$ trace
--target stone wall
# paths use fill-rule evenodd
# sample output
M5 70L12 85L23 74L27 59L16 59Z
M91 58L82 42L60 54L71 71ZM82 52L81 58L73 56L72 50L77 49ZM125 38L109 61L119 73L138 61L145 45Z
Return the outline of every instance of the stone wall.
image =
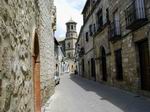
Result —
M51 24L52 24L51 19L52 21L51 14L52 14L53 0L38 0L40 1L32 0L1 0L0 7L0 65L0 112L34 112L34 98L33 63L32 59L34 46L34 37L36 32L38 37L40 49L40 74L41 80L40 78L41 84L40 82L41 88L42 104L44 104L47 100L54 92L54 83L52 80L54 72L55 62L54 53L54 49L53 30Z
M53 0L39 0L39 5L40 11L39 18L39 27L38 31L39 39L40 49L40 53L41 71L41 88L42 100L43 98L42 103L45 103L48 98L53 94L54 90L54 82L52 80L55 70L56 60L55 62L54 51L54 36L52 26L51 27L52 20L51 16L47 16L52 14L53 2Z
M36 16L35 4L34 0L1 0L0 7L0 40L1 40L0 44L1 52L0 51L1 58L0 65L2 65L1 67L0 76L0 80L2 80L1 86L0 105L0 111L3 112L29 112L34 111L33 108L34 107L32 90L33 86L32 81L32 67L31 52L32 34L33 30L36 25L35 14Z
M104 45L104 43L107 48L108 48L108 28L106 32L105 30L104 33L98 34L101 32L101 28L99 28L98 24L97 15L98 11L102 8L103 8L102 12L103 18L102 20L104 25L105 24L107 23L106 14L106 9L107 9L109 4L108 0L101 0L96 2L96 6L94 7L93 8L90 13L87 20L85 22L82 28L81 34L79 38L83 38L84 43L81 44L84 44L80 46L84 46L85 52L84 61L85 59L85 65L89 65L87 66L85 66L85 75L87 78L91 78L92 76L92 72L91 74L92 69L91 68L92 65L91 62L92 57L93 59L98 57L100 57L95 54L95 53L99 53L98 48L99 50L100 46ZM98 76L100 76L99 69L98 65L96 65L96 74L98 79L96 80L100 81L100 77ZM92 33L94 34L90 35L89 26L92 25ZM88 32L88 42L86 39L86 32ZM93 60L95 61L96 64L97 62L97 60ZM90 7L89 8L90 10ZM88 11L87 12L88 14Z

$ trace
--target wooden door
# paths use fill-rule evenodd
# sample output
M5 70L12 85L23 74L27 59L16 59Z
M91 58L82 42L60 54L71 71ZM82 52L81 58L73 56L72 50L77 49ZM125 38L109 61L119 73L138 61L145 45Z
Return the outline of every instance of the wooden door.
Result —
M91 62L91 74L94 79L95 80L96 80L96 76L95 65L95 61L92 57Z
M141 74L141 86L143 90L147 90L150 91L150 60L149 53L148 40L146 40L140 43L139 44L139 52L140 60Z
M39 43L37 34L35 35L34 46L33 61L33 72L34 86L34 104L35 112L41 112L41 95L40 80L40 56Z
M40 62L35 61L34 66L34 96L35 108L35 112L41 112L41 95L40 82Z
M116 79L120 81L123 81L123 72L122 59L122 50L120 49L116 51L115 50L115 55L116 69Z
M84 77L85 76L84 73L84 59L82 59L82 76Z
M105 49L104 48L101 49L102 51L101 50L102 54L102 61L101 59L102 63L102 77L103 75L102 79L103 81L107 81L107 70L106 57Z

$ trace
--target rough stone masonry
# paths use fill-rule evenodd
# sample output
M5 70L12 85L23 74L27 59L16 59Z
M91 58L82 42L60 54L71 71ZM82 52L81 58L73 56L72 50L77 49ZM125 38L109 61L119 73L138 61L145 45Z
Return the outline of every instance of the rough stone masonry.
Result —
M54 90L54 84L52 78L54 71L54 63L55 65L54 56L54 51L53 30L51 25L52 23L51 18L52 16L51 11L53 7L53 0L0 0L0 112L35 112L34 103L35 105L34 96L34 82L33 73L34 75L33 66L33 60L32 56L34 55L34 38L36 33L39 41L40 61L40 87L41 101L42 101L41 105L45 103L47 99L53 94Z

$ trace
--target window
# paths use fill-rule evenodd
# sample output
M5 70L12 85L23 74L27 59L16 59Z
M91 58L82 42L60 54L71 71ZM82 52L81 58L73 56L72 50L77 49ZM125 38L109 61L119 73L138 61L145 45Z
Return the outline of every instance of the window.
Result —
M90 25L89 27L90 35L91 37L93 35L93 31L92 26L94 25Z
M58 64L56 64L56 70L58 70Z
M97 14L97 21L98 29L102 27L103 25L103 16L102 9L100 9Z
M122 56L121 49L120 49L116 51L115 50L115 54L116 68L116 79L122 81L123 79L123 73L122 60Z
M70 52L69 54L68 52L68 58L72 57L71 56Z
M88 42L89 41L88 36L88 32L86 32L86 42Z
M71 27L72 31L74 29L72 24Z
M144 9L147 9L145 5L145 0L133 0L130 5L126 8L125 12L126 26L127 29L134 30L140 27L146 23L147 21L147 15L146 17L147 11Z
M118 10L116 10L113 15L114 26L115 32L118 36L119 35L121 34L120 27L120 19Z
M107 7L106 11L106 15L107 23L110 21L109 18L109 9Z
M68 48L70 48L70 41L68 44Z
M96 32L96 25L94 23L93 31Z
M67 29L70 29L70 26L68 24Z
M97 1L93 0L93 4L95 4L95 2Z

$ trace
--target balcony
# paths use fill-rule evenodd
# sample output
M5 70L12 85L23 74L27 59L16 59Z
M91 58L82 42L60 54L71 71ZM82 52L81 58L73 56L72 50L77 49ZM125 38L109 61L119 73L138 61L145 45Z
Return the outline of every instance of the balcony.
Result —
M145 4L144 0L134 0L129 7L125 10L126 24L126 28L132 30L134 30L144 25L147 21L145 10L145 6L144 2Z
M109 34L109 40L111 40L111 41L119 39L121 36L120 23L119 21L114 21L116 22L112 22L110 25Z

